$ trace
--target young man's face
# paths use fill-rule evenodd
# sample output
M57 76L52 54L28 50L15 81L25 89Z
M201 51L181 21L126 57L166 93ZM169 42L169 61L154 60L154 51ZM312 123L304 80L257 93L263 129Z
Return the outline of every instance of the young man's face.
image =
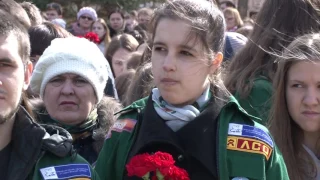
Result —
M23 90L26 90L29 84L31 75L32 68L32 64L29 62L24 64L18 52L19 47L17 39L12 33L8 36L0 36L0 124L1 124L12 118L16 111L20 102Z
M61 18L61 14L60 16L56 10L47 10L46 13L47 16L49 21L51 21L58 18Z

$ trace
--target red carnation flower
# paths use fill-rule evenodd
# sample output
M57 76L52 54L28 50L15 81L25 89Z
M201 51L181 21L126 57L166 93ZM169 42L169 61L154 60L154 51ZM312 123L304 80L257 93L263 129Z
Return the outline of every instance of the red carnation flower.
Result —
M171 154L165 153L159 151L157 152L153 155L153 160L155 167L159 169L161 168L165 168L173 166L175 162Z
M174 166L170 167L170 168L165 176L165 180L190 180L190 179L186 170L183 169L176 166ZM162 174L161 170L160 171Z
M142 154L134 156L129 162L126 166L126 168L128 172L128 176L136 176L141 177L152 171L155 171L156 169L152 161L152 159L150 155L146 153L144 154Z
M91 41L91 42L95 42L93 43L99 44L100 42L99 36L95 33L93 32L87 32L89 33L85 34L84 38L85 38Z
M155 154L151 155L147 154L147 153L134 156L129 162L126 166L129 178L131 176L136 176L140 177L144 179L149 179L151 174L152 175L151 180L190 180L190 179L186 170L180 168L174 165L175 162L171 154L160 152L156 152Z

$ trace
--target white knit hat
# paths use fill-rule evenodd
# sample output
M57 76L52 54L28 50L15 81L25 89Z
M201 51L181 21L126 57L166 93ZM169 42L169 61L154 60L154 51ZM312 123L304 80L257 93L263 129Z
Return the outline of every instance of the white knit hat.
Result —
M57 38L52 41L51 44L44 52L37 63L33 72L30 85L31 89L34 93L40 94L40 97L43 98L45 88L47 84L53 77L66 73L73 73L78 75L86 79L93 87L95 91L97 97L98 103L102 98L104 93L104 89L108 78L107 61L97 46L97 45L84 38L72 37L67 38Z
M77 19L79 19L81 15L82 16L83 14L87 14L91 16L94 22L95 21L96 21L98 17L96 12L93 8L89 7L84 7L82 8L81 8L77 14Z

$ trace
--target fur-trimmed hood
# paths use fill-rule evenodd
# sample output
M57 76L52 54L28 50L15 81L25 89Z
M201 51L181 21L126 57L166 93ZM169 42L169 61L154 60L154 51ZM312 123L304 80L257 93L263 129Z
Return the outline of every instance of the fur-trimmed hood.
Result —
M102 148L105 138L106 135L109 130L109 129L113 124L117 118L114 114L119 111L120 111L122 107L120 103L118 103L115 99L110 97L104 96L100 102L97 106L98 122L98 127L93 130L92 135L92 139L94 140L93 145L94 150L98 153L99 153ZM41 112L42 114L47 112L44 103L41 99L38 98L30 100L35 116L36 121L41 124L42 122L39 115Z

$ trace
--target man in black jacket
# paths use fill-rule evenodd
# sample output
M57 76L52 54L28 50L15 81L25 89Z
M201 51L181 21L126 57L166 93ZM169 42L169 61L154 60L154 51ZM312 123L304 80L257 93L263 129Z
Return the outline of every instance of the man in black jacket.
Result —
M24 93L30 82L31 74L33 67L29 59L30 51L30 44L26 28L14 17L0 7L0 180L20 180L31 179L35 180L46 179L69 179L73 178L92 179L98 179L95 173L84 159L72 151L72 137L66 130L53 126L41 126L34 122L28 111L28 102L24 97Z

